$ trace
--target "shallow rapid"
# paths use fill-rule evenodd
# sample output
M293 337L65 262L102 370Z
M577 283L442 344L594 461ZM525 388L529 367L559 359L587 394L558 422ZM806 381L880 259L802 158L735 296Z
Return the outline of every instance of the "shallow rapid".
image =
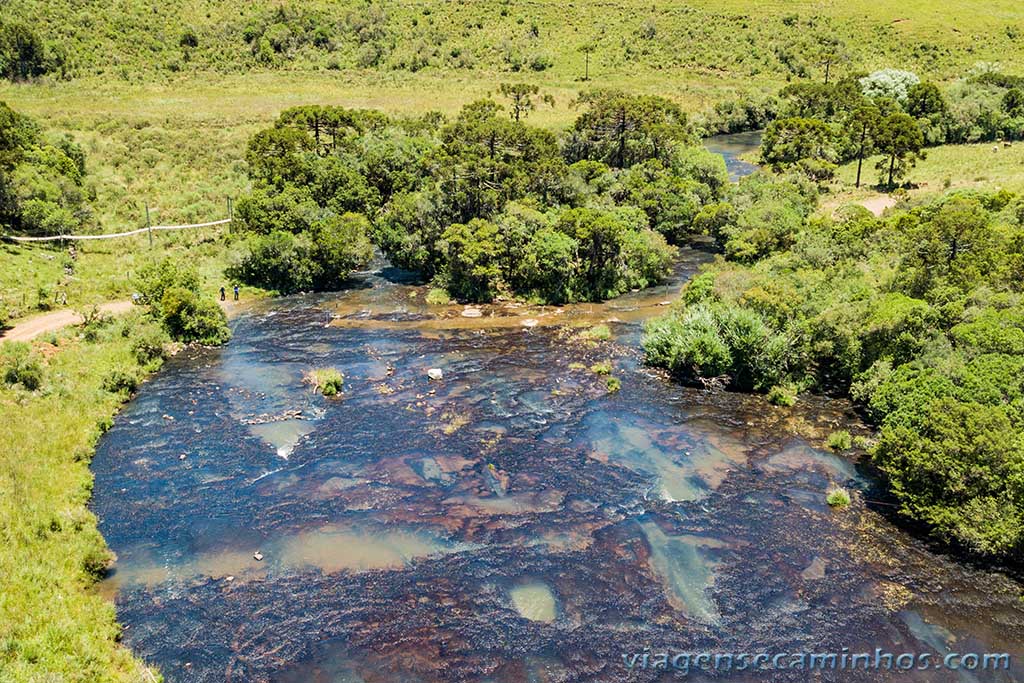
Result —
M670 681L679 673L627 667L622 656L647 652L930 652L1006 652L1024 658L1024 586L997 572L972 567L936 552L888 519L889 501L856 457L833 454L823 444L837 428L868 435L846 402L808 396L792 409L772 407L762 397L681 387L641 364L642 321L660 313L709 254L684 249L671 284L598 305L531 307L508 303L482 307L480 317L465 317L462 308L428 306L409 276L380 262L341 293L263 301L238 317L227 348L182 352L143 387L102 440L94 460L94 508L118 563L100 588L116 600L126 644L174 681L278 681L288 683ZM730 680L1014 681L1024 675L1016 662L1010 671L835 671L717 672ZM333 365L346 375L342 398L324 399L302 382L305 371ZM833 512L824 501L832 483L855 491L852 508ZM609 360L622 390L609 394L605 377L589 368ZM600 322L611 326L612 340L589 341L580 332Z

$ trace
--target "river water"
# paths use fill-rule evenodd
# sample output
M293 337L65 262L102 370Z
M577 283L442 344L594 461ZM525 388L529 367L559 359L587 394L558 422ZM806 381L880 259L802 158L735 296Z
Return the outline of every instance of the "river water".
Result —
M823 442L836 428L869 435L845 402L810 396L791 409L771 407L761 397L681 387L643 365L639 344L643 321L657 314L710 254L686 248L670 284L603 304L564 307L484 306L480 317L464 317L462 308L429 306L409 276L380 262L341 293L264 301L237 317L228 347L181 353L141 389L100 443L95 459L94 509L119 562L100 588L116 601L126 643L173 682L242 681L297 683L664 681L682 678L672 671L627 669L622 654L667 652L874 653L1006 652L1024 657L1024 586L999 573L967 566L935 551L887 519L884 494L853 453L841 456L827 451ZM689 672L691 680L792 680L1017 681L1024 673L1016 662L1009 671L819 672ZM316 396L303 381L305 371L333 365L346 375L342 398ZM851 509L832 512L823 500L830 484L845 484L855 495ZM615 394L591 367L605 361L622 384ZM609 324L613 339L593 342L579 333L597 323ZM442 369L442 380L428 379L430 368Z

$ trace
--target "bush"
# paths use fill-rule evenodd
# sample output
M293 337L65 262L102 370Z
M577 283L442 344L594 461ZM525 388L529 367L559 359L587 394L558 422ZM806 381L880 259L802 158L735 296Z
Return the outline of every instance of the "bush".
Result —
M608 341L611 337L611 331L608 325L604 324L598 324L580 333L580 337L587 340L598 341Z
M182 34L179 40L179 46L186 48L197 48L199 45L199 38L193 29L186 29Z
M619 378L615 377L608 377L606 380L606 385L608 393L614 393L618 392L621 388L621 382Z
M828 438L827 442L829 447L835 451L844 451L849 450L852 446L852 437L848 431L843 430L841 431L833 432Z
M451 304L452 300L448 293L444 288L432 287L428 292L425 298L426 303L430 305L445 306Z
M167 355L165 344L167 340L167 336L161 330L150 327L146 327L132 340L131 351L140 366L146 366L155 361L165 359Z
M310 371L306 377L306 381L313 386L315 390L320 391L325 397L332 397L341 393L343 388L344 380L343 374L335 368L324 368Z
M200 282L196 269L169 257L160 261L149 264L140 271L136 284L144 303L148 304L152 315L162 322L167 331L173 339L184 342L196 342L206 345L217 345L227 342L231 337L225 313L212 297L200 294Z
M44 374L43 367L38 358L34 356L28 344L17 342L5 342L0 348L0 372L5 383L9 385L19 385L30 391L35 391L42 385Z
M849 506L851 502L851 498L849 493L845 488L839 487L833 487L828 490L826 494L826 501L829 506L835 508L843 508Z
M602 361L604 362L595 363L590 367L590 371L596 374L601 375L610 375L612 368L612 364L608 361Z
M115 368L107 373L104 377L101 385L104 390L113 393L118 393L131 394L135 392L139 383L139 377L135 371L125 368Z
M159 307L165 326L173 338L185 342L196 342L206 345L218 345L227 342L231 335L226 316L220 306L210 297L201 297L197 292L181 287L174 287L165 291Z
M794 386L787 384L773 386L769 391L767 395L767 400L774 405L784 407L790 407L796 404L798 393Z

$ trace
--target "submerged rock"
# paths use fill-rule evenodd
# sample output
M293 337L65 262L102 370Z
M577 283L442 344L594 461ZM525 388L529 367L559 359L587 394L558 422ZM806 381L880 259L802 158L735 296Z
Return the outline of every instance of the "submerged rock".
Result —
M461 314L463 317L472 318L477 318L482 317L483 313L479 308L471 307L464 309Z

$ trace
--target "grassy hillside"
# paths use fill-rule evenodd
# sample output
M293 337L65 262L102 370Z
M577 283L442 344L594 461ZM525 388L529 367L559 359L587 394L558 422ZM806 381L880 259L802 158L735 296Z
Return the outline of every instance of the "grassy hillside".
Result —
M296 2L171 0L159 3L124 0L112 3L63 0L10 0L4 15L30 20L44 37L66 46L72 73L81 76L108 74L131 80L208 69L225 72L258 69L321 69L362 67L385 71L542 71L558 80L579 78L584 70L580 44L594 42L593 66L596 74L628 74L658 81L709 76L725 80L776 79L817 69L806 44L817 35L833 34L847 43L851 65L870 68L899 64L938 79L951 77L979 60L1012 62L1021 56L1024 24L1013 0L982 3L973 0L939 4L918 0L891 5L863 0L847 2L752 2L740 0L675 2L632 0L563 3L547 0L513 3L506 0L382 2L333 1ZM270 52L260 48L266 38Z

